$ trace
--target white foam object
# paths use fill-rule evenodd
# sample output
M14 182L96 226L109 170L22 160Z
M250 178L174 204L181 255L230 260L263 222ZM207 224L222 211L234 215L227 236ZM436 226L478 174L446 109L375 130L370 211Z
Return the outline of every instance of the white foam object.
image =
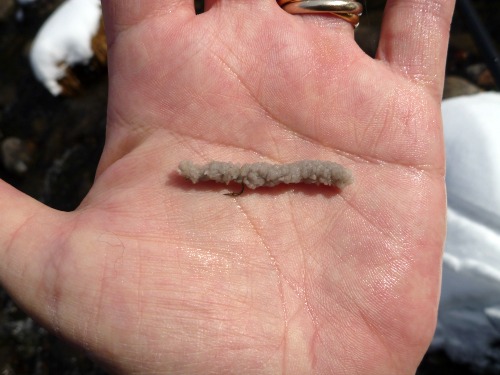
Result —
M232 181L242 183L251 189L263 186L267 186L272 187L281 184L293 184L300 183L332 186L336 186L342 189L353 182L353 177L351 172L342 166L334 162L318 160L302 160L283 164L272 164L264 162L259 162L241 165L228 162L212 161L203 165L198 165L190 161L182 161L179 165L178 171L180 175L190 180L195 184L201 181L213 181L228 184Z
M57 81L64 77L67 67L80 63L85 63L89 61L93 54L91 47L91 39L98 31L101 9L99 0L65 0L44 23L35 37L30 53L30 62L35 75L55 97L62 92L62 88Z
M498 164L500 160L500 93L483 93L471 96L461 97L445 100L442 105L447 161L446 183L448 198L448 231L443 262L443 278L437 331L430 349L444 349L450 358L458 362L465 362L479 369L500 370L500 350L498 346L500 342L500 168Z

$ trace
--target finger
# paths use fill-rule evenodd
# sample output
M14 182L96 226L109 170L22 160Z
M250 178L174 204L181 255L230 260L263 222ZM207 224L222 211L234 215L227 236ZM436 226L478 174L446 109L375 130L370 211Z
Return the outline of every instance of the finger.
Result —
M204 3L204 7L205 11L206 11L212 8L217 1L218 0L205 0Z
M119 32L136 24L145 19L158 16L165 14L174 14L177 18L184 14L187 16L195 16L194 0L149 0L145 1L129 0L102 0L102 5L108 43L112 43L116 36Z
M268 10L272 7L276 6L275 0L205 0L204 3L205 10L207 11L213 8L225 8L229 7L238 8L247 13L251 16L258 9L264 9Z
M392 66L411 79L428 87L441 97L450 25L453 13L455 0L388 0L384 15L379 46L377 53L377 58L386 61Z
M339 18L332 13L324 11L316 11L308 7L301 10L296 9L298 3L291 4L290 12L287 12L288 6L280 10L278 3L274 0L205 0L205 12L215 7L223 12L229 12L228 8L238 9L246 14L250 16L258 16L258 12L262 11L267 13L279 11L283 15L289 13L289 17L295 17L307 23L310 23L320 27L324 27L338 29L344 29L353 36L353 25L351 21L346 21L350 17L343 11ZM356 20L360 19L357 15L353 15Z
M10 292L12 296L26 308L31 311L35 301L39 301L41 296L36 294L41 282L47 260L47 253L38 250L49 247L45 245L53 240L55 229L61 224L57 212L50 209L0 180L0 239L0 283Z
M88 321L99 307L98 298L102 290L99 281L102 270L101 266L104 252L96 246L90 245L95 237L88 236L89 232L76 230L78 218L78 213L58 212L47 207L22 193L0 180L0 256L0 283L21 307L41 324L72 342L78 343L88 339L81 323ZM100 351L105 344L87 340L85 344L89 350Z

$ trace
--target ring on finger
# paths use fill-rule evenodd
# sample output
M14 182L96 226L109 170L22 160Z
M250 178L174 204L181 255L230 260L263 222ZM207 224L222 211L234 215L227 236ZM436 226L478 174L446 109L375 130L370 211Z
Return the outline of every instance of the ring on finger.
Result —
M284 10L291 14L301 14L328 13L345 20L354 26L357 26L359 22L359 17L362 13L363 7L361 3L355 1L345 0L277 0L277 2L282 8Z

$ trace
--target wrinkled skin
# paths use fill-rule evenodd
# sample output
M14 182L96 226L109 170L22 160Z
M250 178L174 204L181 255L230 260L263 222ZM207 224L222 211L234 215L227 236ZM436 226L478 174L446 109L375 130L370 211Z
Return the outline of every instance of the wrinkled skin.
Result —
M110 89L107 140L94 185L77 211L65 214L48 208L0 182L0 281L19 304L48 328L79 345L120 373L167 374L413 374L431 339L434 330L439 293L441 253L445 232L444 159L440 103L448 33L454 0L391 0L387 4L377 59L366 56L354 42L352 27L346 22L326 16L292 16L282 10L271 0L207 0L207 12L196 17L191 0L106 1L103 5L109 49ZM209 183L195 186L175 176L176 165L185 158L203 163L212 159L239 162L287 162L303 159L324 159L341 163L354 171L355 183L342 191L312 186L264 188L235 197L224 196L227 187Z

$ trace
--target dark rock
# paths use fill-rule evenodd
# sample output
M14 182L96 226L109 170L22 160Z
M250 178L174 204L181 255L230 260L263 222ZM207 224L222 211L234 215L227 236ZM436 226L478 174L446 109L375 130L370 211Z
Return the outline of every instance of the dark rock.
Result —
M28 171L28 167L32 160L32 156L34 151L34 146L31 142L22 140L16 137L8 137L2 141L0 148L1 150L1 157L4 167L9 171L20 175L25 173Z
M445 80L444 86L443 99L459 96L466 95L470 95L475 94L482 91L478 86L463 78L458 76L448 76Z
M1 0L0 3L0 22L1 22L10 17L13 12L14 8L14 0Z
M495 82L490 70L489 71L485 63L478 63L469 65L466 69L466 73L470 80L479 86L486 89L493 89L495 86Z

